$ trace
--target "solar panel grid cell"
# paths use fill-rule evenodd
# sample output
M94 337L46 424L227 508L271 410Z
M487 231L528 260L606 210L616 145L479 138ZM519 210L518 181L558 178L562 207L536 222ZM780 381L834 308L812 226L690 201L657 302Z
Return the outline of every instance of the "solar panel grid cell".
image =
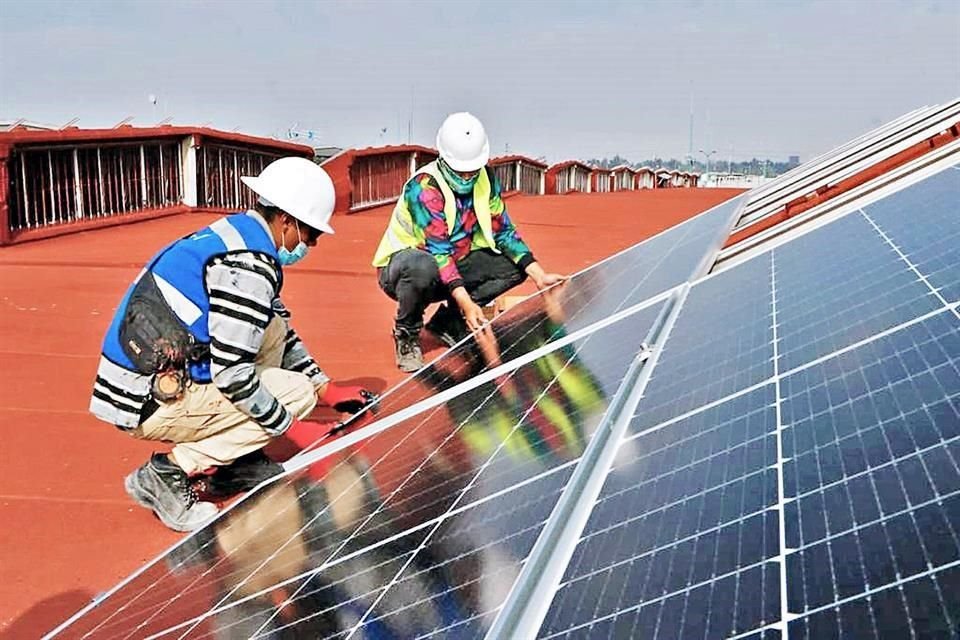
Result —
M864 208L865 214L892 238L894 242L948 302L960 301L960 203L956 200L960 189L960 164L953 167L934 175L917 185L903 190Z
M701 282L692 288L670 338L663 347L663 354L650 379L631 429L638 432L768 379L773 375L772 318L769 256L759 257Z
M683 602L692 622L702 613L697 608L703 599L687 599L690 588L726 575L738 587L733 596L750 594L750 603L738 601L726 608L742 608L739 621L731 617L731 626L746 631L762 624L763 602L775 600L778 591L764 592L761 565L778 552L776 506L776 455L772 384L661 429L621 443L621 458L632 461L611 471L541 631L547 635L576 627L587 605L573 606L578 600L592 604L591 616L602 616L668 596L665 601ZM679 636L671 636L670 626L683 617L670 616L659 637L696 637L695 622ZM721 621L718 603L712 618L715 630L727 624ZM752 606L760 608L759 619Z
M960 470L954 446L960 436L960 414L956 408L960 387L951 381L960 379L960 322L947 311L806 370L804 384L790 378L784 379L784 402L794 420L784 433L794 455L785 467L786 495L796 499L786 505L788 545L798 550L788 557L788 589L791 612L810 612L957 561L960 557ZM811 402L809 381L826 380L827 384L872 368L867 386L836 385L834 397L821 403ZM925 383L937 388L935 404L925 405L914 385L921 374ZM927 361L921 355L924 351L939 354ZM842 394L839 389L852 389L859 395ZM942 595L935 599L945 608Z

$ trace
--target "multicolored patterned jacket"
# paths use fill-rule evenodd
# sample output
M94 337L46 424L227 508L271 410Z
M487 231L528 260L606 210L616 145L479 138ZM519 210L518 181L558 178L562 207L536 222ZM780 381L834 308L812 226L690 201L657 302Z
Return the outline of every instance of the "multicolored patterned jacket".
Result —
M436 260L442 282L452 290L464 284L456 265L474 248L474 237L479 238L482 234L474 208L473 193L455 194L457 214L453 229L448 229L444 211L444 196L435 177L427 173L421 173L414 176L406 185L403 195L413 223L422 232L423 246L416 247L430 252ZM496 248L512 260L522 269L534 261L531 250L524 242L509 216L501 195L501 187L493 172L487 169L491 184L490 205L492 228Z

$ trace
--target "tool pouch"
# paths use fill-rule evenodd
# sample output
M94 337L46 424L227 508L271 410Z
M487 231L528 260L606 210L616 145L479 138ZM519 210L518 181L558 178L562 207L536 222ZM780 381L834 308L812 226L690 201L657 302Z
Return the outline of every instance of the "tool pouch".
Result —
M187 363L201 358L209 353L207 345L198 345L193 336L184 326L163 297L152 275L148 271L136 284L127 305L120 330L120 339L123 350L140 373L153 376L151 383L155 399L161 402L168 402L180 398L189 379L187 372Z

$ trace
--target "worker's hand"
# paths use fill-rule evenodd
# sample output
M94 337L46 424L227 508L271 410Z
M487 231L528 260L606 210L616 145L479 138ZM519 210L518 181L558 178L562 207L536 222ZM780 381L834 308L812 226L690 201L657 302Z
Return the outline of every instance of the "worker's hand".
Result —
M566 281L569 276L552 273L545 273L538 279L534 279L534 282L538 289L542 290L559 283Z
M565 283L557 287L544 291L541 297L547 315L554 323L562 324L566 319L566 314L560 301L560 295L566 285Z
M472 332L476 331L482 328L486 322L486 317L481 307L471 300L469 302L461 304L460 308L464 318L467 328Z
M341 385L330 381L318 390L318 399L321 403L331 407L338 412L351 414L359 412L377 399L377 394L357 385Z
M452 291L452 297L456 302L464 318L468 330L472 332L481 328L486 322L486 318L481 307L475 303L469 295L464 287L458 287Z
M542 290L560 282L567 280L568 276L552 273L545 272L538 262L532 262L527 266L525 270L527 274L531 279L539 290Z

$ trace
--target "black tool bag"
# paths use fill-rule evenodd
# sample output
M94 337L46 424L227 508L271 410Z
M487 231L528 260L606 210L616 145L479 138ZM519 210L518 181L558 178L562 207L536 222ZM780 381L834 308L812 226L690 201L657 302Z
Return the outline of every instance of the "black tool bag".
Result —
M173 370L184 371L187 360L196 360L201 355L193 337L187 330L163 297L152 274L148 272L144 274L136 284L127 306L120 329L120 337L122 348L141 374L150 375Z

